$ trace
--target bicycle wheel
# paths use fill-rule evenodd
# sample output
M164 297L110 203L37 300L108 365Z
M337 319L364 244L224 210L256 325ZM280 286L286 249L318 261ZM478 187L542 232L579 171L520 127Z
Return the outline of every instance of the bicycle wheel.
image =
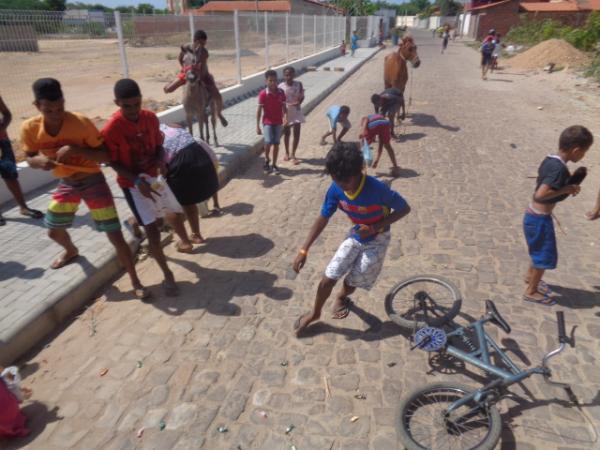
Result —
M435 450L452 449L465 450L469 449L478 450L493 450L500 437L502 426L500 414L494 405L482 405L473 401L459 408L446 417L446 411L450 404L472 391L469 387L451 383L437 383L416 390L410 394L401 402L396 420L398 436L400 440L408 450L419 450L428 449Z
M461 294L456 286L447 279L432 275L418 275L406 279L397 284L390 290L385 299L385 305L386 311L391 320L405 329L414 330L427 326L439 327L454 318L460 310L462 302Z

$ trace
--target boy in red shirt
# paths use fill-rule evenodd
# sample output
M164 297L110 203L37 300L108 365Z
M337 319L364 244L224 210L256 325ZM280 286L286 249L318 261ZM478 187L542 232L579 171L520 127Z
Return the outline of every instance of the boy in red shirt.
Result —
M130 79L121 79L114 86L115 102L120 108L103 127L102 132L110 156L111 164L118 174L117 180L136 219L144 228L147 236L151 255L155 258L165 277L163 284L166 295L173 296L179 294L173 275L168 266L160 243L160 231L157 220L167 213L170 224L181 240L177 245L177 251L187 253L192 252L192 244L189 239L183 223L183 211L167 184L159 174L162 164L160 156L162 148L163 136L159 128L159 120L153 112L141 108L141 92L136 82Z
M273 70L268 70L265 74L267 87L261 91L258 97L257 122L257 135L264 134L264 139L265 161L264 168L265 172L269 173L273 172L278 176L279 170L276 164L281 136L285 125L287 125L287 119L286 96L282 89L278 88L277 72ZM270 152L271 146L273 149L273 164L271 168L270 164ZM261 115L262 117L263 130L261 130Z

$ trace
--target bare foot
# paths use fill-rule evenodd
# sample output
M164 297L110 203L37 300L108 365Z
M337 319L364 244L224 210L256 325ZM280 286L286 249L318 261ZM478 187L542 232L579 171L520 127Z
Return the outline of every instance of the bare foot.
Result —
M190 241L195 244L202 244L206 242L206 241L201 234L192 233L190 236Z
M75 261L79 256L77 248L72 248L74 249L68 250L63 253L56 259L51 264L50 268L56 270L61 268Z
M590 211L585 214L587 219L590 220L595 220L599 218L600 218L600 211Z
M314 314L310 313L305 313L296 320L294 324L294 331L297 337L304 331L309 324L319 319L319 316L315 316Z
M288 155L286 154L283 158L284 161L289 161L290 159Z

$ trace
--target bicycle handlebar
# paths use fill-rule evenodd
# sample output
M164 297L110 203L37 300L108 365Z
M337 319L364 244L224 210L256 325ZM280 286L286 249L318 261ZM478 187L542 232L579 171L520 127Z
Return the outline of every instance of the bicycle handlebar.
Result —
M558 335L559 341L562 345L563 344L569 343L569 339L566 334L565 321L564 316L564 312L562 311L557 311L556 314L557 318L558 330Z

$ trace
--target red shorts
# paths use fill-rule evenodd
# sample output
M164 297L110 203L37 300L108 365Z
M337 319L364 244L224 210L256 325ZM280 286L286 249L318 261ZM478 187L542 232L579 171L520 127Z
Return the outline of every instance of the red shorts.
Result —
M387 125L384 123L367 129L367 134L366 138L368 143L370 144L374 141L377 136L379 141L379 142L385 144L389 144L391 140L391 127L388 121Z

